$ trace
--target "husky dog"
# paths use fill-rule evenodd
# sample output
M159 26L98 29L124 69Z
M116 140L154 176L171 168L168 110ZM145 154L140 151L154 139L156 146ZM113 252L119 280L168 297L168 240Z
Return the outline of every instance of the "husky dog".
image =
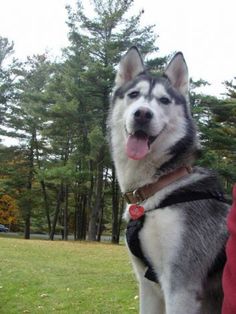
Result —
M188 99L188 69L182 53L177 53L167 67L164 74L159 77L152 77L145 69L141 55L136 47L131 47L121 60L115 81L115 86L112 97L108 126L112 152L120 188L128 203L125 215L128 222L126 238L134 269L139 282L140 294L140 314L220 314L223 294L221 284L221 276L225 261L224 247L227 239L226 218L228 207L224 200L220 186L213 172L199 167L192 167L199 151L199 145Z

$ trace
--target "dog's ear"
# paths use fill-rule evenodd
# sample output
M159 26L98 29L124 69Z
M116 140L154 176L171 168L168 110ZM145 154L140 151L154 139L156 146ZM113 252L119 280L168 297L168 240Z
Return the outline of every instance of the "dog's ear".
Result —
M188 87L189 81L187 64L186 63L183 54L179 51L173 58L170 62L165 71L165 74L169 79L174 87L182 93L180 94L186 95L184 96L188 95Z
M132 80L133 79L140 73L144 71L144 66L142 58L137 48L138 47L132 46L122 58L120 62L118 71L115 80L116 86L120 87L121 86L125 83Z

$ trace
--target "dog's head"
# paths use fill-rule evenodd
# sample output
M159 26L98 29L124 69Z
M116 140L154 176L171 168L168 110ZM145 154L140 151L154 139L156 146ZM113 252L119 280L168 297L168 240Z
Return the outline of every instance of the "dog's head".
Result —
M182 153L194 145L195 139L195 128L191 117L188 99L188 71L186 63L182 53L177 53L173 58L167 67L164 74L159 77L153 77L146 72L142 58L137 48L132 46L121 60L119 66L115 81L115 86L112 98L112 107L111 128L116 128L120 135L114 140L113 147L118 145L124 145L124 151L128 159L138 160L142 160L151 155L155 154L156 158L169 155L168 159L174 158L175 152L180 149ZM180 148L177 149L177 143Z

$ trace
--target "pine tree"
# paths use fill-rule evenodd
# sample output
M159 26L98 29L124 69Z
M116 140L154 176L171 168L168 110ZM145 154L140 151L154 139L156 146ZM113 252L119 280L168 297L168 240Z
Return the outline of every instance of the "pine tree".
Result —
M42 147L42 139L40 134L43 128L45 112L47 111L47 100L46 102L44 91L50 76L51 66L45 55L40 55L28 58L18 71L19 76L14 85L15 97L8 104L8 109L5 113L4 125L5 129L5 135L15 138L18 138L20 149L22 153L22 163L24 170L24 176L22 176L20 184L24 186L24 192L21 186L22 195L21 200L22 206L20 206L25 223L25 238L30 238L30 221L34 202L32 193L33 187L33 183L35 175L36 163L39 159L39 152Z
M209 83L202 80L197 81L199 82L191 82L192 88L190 98L193 107L194 117L197 122L199 130L199 134L202 146L202 155L198 163L199 164L216 170L221 176L226 189L230 196L232 185L236 180L236 167L235 169L236 161L236 112L235 87L232 82L226 82L225 84L227 91L226 93L228 97L224 99L219 99L212 96L199 94L195 92L195 88Z
M91 206L90 210L89 229L88 236L89 240L97 240L99 237L99 233L104 201L104 175L108 158L108 151L105 139L106 133L106 121L109 108L109 97L112 89L115 73L115 67L119 61L122 54L132 45L136 45L144 55L155 52L159 49L155 45L156 36L153 25L141 27L140 23L143 12L141 11L137 14L130 17L126 14L132 9L133 0L91 0L95 15L91 18L85 15L81 0L77 2L77 9L74 11L68 6L68 19L70 46L67 51L68 59L74 66L77 70L78 96L78 111L86 120L86 129L88 133L90 151L89 155L90 161L90 165L94 174L93 198L89 203ZM116 217L119 210L113 207L114 214ZM96 143L91 140L94 136L97 138ZM113 202L113 206L118 206L118 202Z
M10 63L10 58L14 52L14 46L13 42L11 42L6 38L0 36L0 123L2 124L4 123L5 113L7 109L7 106L14 97L15 92L14 89L14 81L18 75L19 62L13 58ZM0 128L1 134L4 134L4 129Z

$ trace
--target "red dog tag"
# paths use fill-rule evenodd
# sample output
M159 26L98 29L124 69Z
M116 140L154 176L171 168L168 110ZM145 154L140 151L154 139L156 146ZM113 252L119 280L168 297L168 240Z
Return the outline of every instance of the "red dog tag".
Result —
M138 219L142 216L143 216L144 212L144 207L136 204L132 204L131 206L130 204L129 211L130 215L133 220L137 220Z

